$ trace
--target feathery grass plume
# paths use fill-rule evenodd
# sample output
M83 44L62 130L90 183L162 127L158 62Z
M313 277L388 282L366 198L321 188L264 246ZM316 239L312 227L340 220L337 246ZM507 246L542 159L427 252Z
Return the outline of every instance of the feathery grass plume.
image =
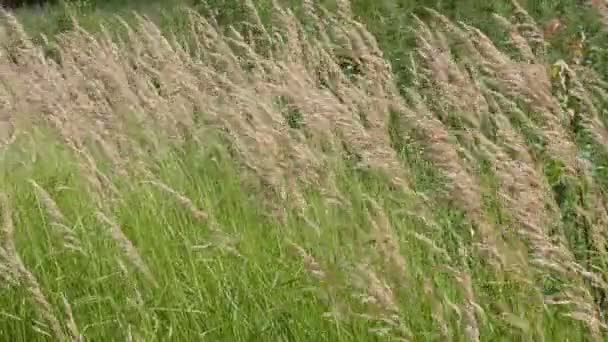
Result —
M515 48L518 52L523 61L527 63L531 63L537 60L537 54L533 51L531 46L527 39L519 32L519 27L511 22L507 19L497 14L493 13L493 17L498 24L506 31L509 33L509 41Z
M4 246L0 246L0 282L1 280L0 288L6 288L16 286L19 284L19 276L16 271L12 266L11 260L10 258L10 254L6 251Z
M162 182L157 180L151 180L145 182L153 185L157 188L170 195L197 220L208 225L210 231L213 233L217 243L220 244L220 248L228 251L236 255L241 256L241 255L234 245L238 242L234 238L225 233L220 227L217 221L207 213L197 207L195 203L189 198Z
M62 213L57 204L53 199L51 195L34 180L30 178L29 182L33 187L37 196L45 208L51 219L50 225L59 230L65 242L65 247L79 252L84 253L79 239L73 230L68 226L68 222Z
M441 336L444 340L448 340L454 336L450 333L450 329L447 321L445 315L444 303L438 297L437 290L431 279L426 276L423 281L423 287L425 295L428 296L432 306L432 316L435 322L438 326Z
M590 339L594 341L603 341L602 332L605 332L607 328L605 321L603 321L600 313L595 305L589 303L591 299L587 301L580 301L579 298L590 298L591 295L587 289L583 287L571 287L562 295L551 296L546 299L547 304L551 304L557 306L563 305L573 308L567 312L563 313L564 316L580 322L589 328L590 335Z
M501 174L508 179L519 179L524 180L531 179L531 177L512 177L513 172L520 170L527 164L528 172L535 172L535 166L525 147L525 142L514 129L506 118L500 115L495 115L494 124L498 129L495 134L499 134L495 139L507 148L509 153L516 151L519 155L512 159L520 161L513 166L509 166L511 158L498 146L487 137L476 135L477 144L488 152L485 157L493 159L495 167L507 168L503 171L497 170L497 174ZM454 80L465 79L465 76L455 76L448 78L447 74L458 75L463 75L463 71L459 71L460 67L451 61L449 54L450 47L444 44L437 47L437 40L433 43L430 30L426 28L422 30L426 33L427 38L422 40L422 45L426 46L427 54L422 56L432 74L436 76L446 75L437 79L438 85L449 91L453 83L459 88L468 86L463 84L476 84L477 80L469 79L462 84L458 82L454 83ZM470 108L462 107L458 108L466 113L477 112L486 112L490 110L490 106L487 101L488 95L482 83L474 87L475 98L479 98L483 105ZM443 70L437 63L430 54L433 50L446 51L447 56L443 62ZM539 187L535 183L542 182L539 175L535 175L536 182L521 188L522 190ZM476 132L481 128L480 120L469 120ZM543 204L544 192L536 195L537 199L529 203ZM453 97L445 102L456 107L461 98ZM444 25L449 25L447 18L441 18ZM444 92L438 92L430 95L441 96ZM506 62L507 56L501 56L500 59ZM528 209L535 215L539 212ZM457 103L453 104L455 98ZM524 160L526 164L520 163ZM540 212L545 211L541 208ZM515 185L518 183L510 183Z
M173 196L179 203L181 205L191 213L193 217L201 222L208 222L209 218L209 215L201 210L188 198L185 195L181 194L167 185L159 181L147 181L146 183L151 184L165 192ZM218 228L212 226L211 229L214 230Z
M170 145L162 142L181 140L178 126L191 128L194 121L194 108L206 108L203 118L207 123L225 128L247 165L279 194L288 194L295 199L292 203L302 206L302 196L296 180L315 186L332 179L326 160L319 151L322 140L338 147L343 143L335 138L334 131L338 130L349 153L361 159L360 166L385 170L401 183L407 178L384 133L387 124L384 116L371 117L386 111L382 93L376 94L374 99L357 89L363 85L382 83L378 73L370 73L367 82L353 82L344 78L331 48L314 41L307 41L302 34L303 30L297 19L287 11L278 12L280 27L288 33L284 43L275 46L281 58L271 60L249 48L246 56L241 56L231 46L247 46L242 37L228 38L219 33L200 15L190 11L188 15L194 44L204 48L200 59L194 59L169 40L146 18L138 16L135 30L126 24L126 41L114 44L107 36L93 37L74 22L75 30L63 35L58 43L62 61L60 73L55 64L45 67L55 89L71 89L64 95L36 85L40 83L29 73L13 77L26 79L17 93L26 95L26 89L34 89L41 102L39 106L66 140L71 140L77 151L83 151L86 134L105 145L101 147L112 158L116 159L114 138L126 134L124 124L128 113L134 113L143 138L131 150L151 150L159 154ZM309 63L315 63L317 69L323 66L306 54L318 54L333 68L332 77L342 83L339 93L331 95L316 88L316 77ZM83 155L90 180L97 192L111 183L97 172L92 157ZM379 50L368 37L356 38L360 33L341 34L357 43L360 55L372 55ZM277 98L296 93L303 94L288 110L276 106ZM287 128L292 120L301 117L305 127L299 129ZM249 61L261 68L252 72L243 69L243 63ZM366 115L365 121L348 116L353 110ZM93 127L89 135L77 127ZM128 139L121 139L121 145L128 144ZM385 79L391 70L383 70Z
M601 19L603 25L605 29L608 29L608 3L607 3L603 0L587 0L586 2L585 0L585 5L590 6L595 9L596 9Z
M514 280L536 296L526 309L546 305L587 326L590 336L599 337L606 331L600 296L607 289L601 257L578 256L604 253L608 208L598 172L582 164L576 139L586 140L600 148L608 142L601 112L608 83L582 65L563 67L563 85L551 81L541 29L515 1L516 18L494 17L509 36L517 56L510 56L478 29L431 11L439 29L417 19L418 55L414 62L417 83L402 99L400 86L373 36L356 20L349 1L339 1L335 14L309 0L304 2L304 20L274 1L273 29L265 27L252 0L243 5L251 23L224 32L211 20L190 9L182 11L187 22L185 36L166 35L147 17L137 16L133 25L119 18L125 36L115 40L103 26L99 36L91 34L74 21L73 30L57 39L58 63L45 58L14 20L5 26L9 42L0 48L0 116L28 113L42 114L31 121L52 126L77 157L80 170L91 184L91 195L103 207L120 194L111 177L100 172L102 158L117 167L128 183L138 177L157 179L150 170L173 148L183 147L191 136L198 145L205 141L204 127L221 130L235 151L236 161L267 188L264 199L278 211L306 208L305 189L320 189L325 202L337 198L347 210L356 210L339 188L337 165L385 174L401 190L399 203L426 202L422 195L412 192L410 180L418 170L410 170L399 157L398 145L407 144L406 136L426 145L425 156L449 180L449 200L477 229L474 239L482 242L479 251L490 251L495 272L488 277ZM464 269L452 272L464 304L452 304L449 292L428 280L423 286L440 332L447 337L452 311L462 323L468 339L479 340L490 324L484 321L484 311L524 332L542 324L531 321L545 313L519 319L512 302L494 306L480 301L487 292L475 293L477 270ZM413 339L418 332L409 331L396 294L408 286L378 274L367 264L354 276L369 309L367 318L384 325L376 331ZM391 265L403 279L408 271L407 251L399 249L402 235L411 236L442 259L448 269L455 259L426 233L396 231L382 200L368 199L366 217L380 241L374 266ZM132 264L154 283L151 271L118 225L100 211L97 215ZM337 303L345 284L332 284L330 271L310 253L293 244L305 266ZM217 223L189 199L160 181L152 185L175 198L195 219L209 222L214 230ZM14 245L0 249L0 277L8 282L19 276L26 285L37 280L14 272ZM52 221L65 221L47 192L32 182ZM569 235L586 233L585 253L577 253ZM412 215L433 227L433 206ZM543 276L556 279L559 288L547 295ZM552 163L565 165L557 180L549 180ZM78 329L66 304L69 333L77 337ZM558 194L561 185L569 189L565 205ZM66 224L54 224L71 237ZM499 204L488 209L486 197ZM571 102L560 100L559 89ZM474 259L486 260L476 251Z
M303 247L289 239L286 239L286 243L297 255L301 259L305 269L318 283L322 291L325 291L322 296L330 307L328 312L324 313L322 317L338 321L349 319L348 315L353 314L349 302L341 298L343 295L340 291L340 285L337 280L333 278L331 272L319 262L317 258Z
M562 160L568 169L573 172L576 158L576 147L565 128L564 123L557 120L561 115L561 110L558 103L552 95L552 88L548 73L548 67L540 57L529 63L522 63L511 59L497 48L490 39L479 30L465 24L461 24L462 29L451 23L449 19L436 12L432 12L434 17L444 24L446 33L467 49L466 53L461 57L468 60L467 67L477 71L481 85L480 90L485 93L497 90L509 99L513 99L517 104L533 114L531 118L540 131L547 139L547 149L554 155ZM483 94L485 98L491 100L491 96ZM527 43L520 39L519 45ZM505 20L499 20L506 26ZM521 38L518 32L513 34ZM517 32L515 28L510 29Z
M18 25L9 20L9 31L14 32L24 43L20 45L8 45L8 48L18 48L21 54L18 65L14 60L6 60L6 63L2 63L2 68L6 68L6 72L0 72L0 77L13 95L13 111L17 113L41 113L42 121L37 117L31 118L34 123L46 122L56 129L68 147L74 150L78 156L83 157L83 131L80 127L97 127L96 123L90 126L87 119L91 115L85 115L84 109L101 108L100 103L91 102L87 94L76 91L75 89L97 89L93 87L80 86L76 81L78 76L83 74L69 62L70 54L63 52L65 63L60 71L58 65L49 62L41 56L40 48L30 42L26 43L29 39ZM86 163L91 164L91 160L85 156L85 160L80 166L91 182L96 190L104 189L98 183L97 176L87 170ZM66 93L57 89L69 89Z
M81 334L75 321L73 313L72 308L68 300L64 295L62 298L67 317L67 326L72 338L72 342L83 342L85 337Z
M244 4L246 8L246 11L249 16L249 21L246 21L251 23L250 30L248 30L248 43L254 51L262 53L266 52L259 49L257 49L258 44L257 41L262 39L262 43L270 44L270 48L272 45L273 39L263 23L261 18L253 1L251 0L245 0ZM267 49L269 53L273 50ZM261 39L257 37L258 35L261 36ZM255 33L256 37L252 37Z
M596 275L587 271L582 272L576 258L560 240L565 236L554 237L547 227L560 224L560 211L553 199L551 188L540 171L543 166L529 154L526 140L511 122L523 122L531 126L540 134L546 136L548 153L553 157L561 159L566 166L568 175L576 176L578 167L576 146L572 140L567 122L556 120L557 115L563 112L559 103L553 95L551 84L546 72L547 66L542 56L537 57L530 45L529 39L519 34L519 26L513 26L504 18L496 17L504 27L511 32L511 37L523 58L534 64L525 65L510 58L496 48L489 38L477 29L466 25L461 25L473 37L466 35L446 18L435 12L433 17L440 21L451 38L465 42L464 46L469 49L469 68L478 71L479 82L471 79L463 83L478 84L474 91L481 93L475 98L485 99L488 104L483 110L493 109L494 136L477 136L475 145L483 152L483 157L492 163L494 176L498 179L499 199L506 213L513 216L522 228L516 232L529 243L533 264L540 267L539 271L557 272L564 281L577 287L582 278L597 284ZM441 35L424 28L425 37L421 42L428 52L421 57L439 87L432 90L428 97L446 99L447 106L454 106L453 98L442 96L451 89L441 83L459 84L458 65L449 61L449 46L445 46L445 39L432 37ZM543 116L539 118L526 119L527 114L515 111L514 100L526 99L530 108ZM594 299L590 296L576 296L571 302L583 305L592 305ZM534 32L534 23L529 21L520 8L518 13L528 20L526 28ZM447 60L440 63L433 51L442 51ZM475 120L467 120L475 132L479 132L481 127L475 125ZM478 108L465 108L469 114ZM578 312L577 305L571 307L572 312ZM559 262L553 265L562 267L552 267L550 260ZM590 332L598 330L589 324Z
M291 241L287 241L290 246L292 246L302 260L307 271L319 281L325 281L327 277L325 272L323 268L311 254L307 252L304 248L297 244Z
M94 157L89 152L84 149L74 150L76 151L78 159L78 166L85 176L92 190L90 194L101 199L119 198L119 192L113 181L104 173L100 170ZM102 201L97 203L100 204L104 202Z
M596 141L598 145L603 147L608 146L608 130L601 118L600 109L596 107L593 98L593 92L589 90L585 86L584 81L580 79L576 71L565 63L560 64L563 81L563 92L566 97L565 110L571 112L571 124L574 130L579 130L578 134L586 134Z
M436 91L442 96L436 99L439 103L430 103L439 117L443 119L451 111L457 112L467 124L477 126L480 120L479 116L487 110L487 104L479 89L479 85L466 70L462 69L454 60L447 37L441 30L432 30L416 16L419 27L418 34L418 48L417 52L425 63L427 72L425 76L436 86L440 89Z
M12 122L12 119L9 117L4 118L0 116L0 148L5 148L9 146L15 142L17 136L15 126Z
M463 321L466 335L470 341L480 341L480 334L477 316L483 316L483 309L476 303L472 285L470 273L462 271L457 277L464 290L465 298L465 302L463 306Z
M14 243L15 234L15 230L13 221L12 216L12 212L9 206L8 198L6 194L0 192L0 204L2 204L2 229L4 244L3 242L4 248L3 250L8 258L18 253L17 252Z
M548 153L554 156L564 163L567 172L572 175L575 169L576 151L576 146L572 140L563 120L559 120L564 116L558 102L552 95L552 88L548 73L548 66L541 61L531 64L517 62L509 60L507 56L502 54L483 33L476 29L469 28L469 32L475 32L474 41L485 42L477 48L482 49L489 56L502 59L503 63L492 65L490 60L477 62L483 63L494 69L491 76L491 83L488 84L516 102L530 113L532 120L546 138L547 143L546 148Z
M350 110L339 103L344 97L339 99L324 92L317 90L314 84L314 75L309 71L310 67L302 68L307 62L315 59L307 58L304 62L301 57L302 52L294 53L302 50L288 44L315 45L306 42L299 38L297 28L288 28L295 19L286 18L286 32L290 32L281 50L286 62L278 61L262 60L267 72L263 79L267 82L257 82L254 86L257 92L255 105L247 105L248 112L260 105L260 100L266 98L270 107L265 106L262 114L247 116L247 121L256 127L256 134L248 133L244 136L257 136L256 140L263 136L267 137L263 146L260 150L267 151L272 148L276 153L265 153L257 158L248 158L247 164L259 173L266 174L265 179L269 180L271 184L276 184L276 180L283 177L273 177L269 170L261 165L289 165L284 162L266 162L271 155L276 159L278 149L274 148L270 142L273 136L282 135L281 140L291 140L290 146L296 153L290 153L290 159L294 157L306 158L304 162L315 167L307 170L311 171L302 181L318 184L323 177L313 176L321 170L329 170L324 165L324 161L314 161L322 156L315 152L317 139L309 142L305 140L299 143L285 134L296 135L297 131L285 131L284 124L284 113L277 111L274 103L277 97L287 98L293 102L289 115L297 115L303 118L304 125L301 129L305 131L307 135L327 141L334 145L333 128L337 124L347 145L358 149L361 144L356 137L356 131L361 132L360 123L351 120L335 121L339 117L346 119L347 115L336 115L336 112L345 113ZM229 125L234 126L230 130L239 132L239 137L235 138L240 149L249 146L244 154L251 154L255 152L251 149L260 143L246 144L238 141L243 139L244 128L241 119L237 122L229 122ZM334 75L338 75L337 65L330 54L322 49L313 52L323 56L326 61L333 65L335 70ZM365 156L379 159L391 152L388 148L386 153L370 153ZM388 144L384 142L375 144L368 140L365 148L375 146L382 147ZM370 161L369 164L382 168L385 161L378 160L379 162ZM243 94L243 88L232 90L233 94ZM251 100L239 96L238 101L252 102ZM303 95L294 99L290 96L295 93ZM354 129L357 130L344 137L343 134ZM401 168L396 161L394 161L395 168ZM281 170L274 167L273 174ZM355 97L354 94L346 98L350 100ZM288 147L282 143L282 149ZM262 120L268 117L268 121ZM344 88L349 87L348 83ZM289 56L284 54L289 52ZM231 75L239 72L235 71ZM314 178L309 180L309 176ZM308 48L303 51L312 49ZM280 187L277 183L276 187Z
M35 46L33 42L31 41L24 28L14 14L0 8L0 16L5 23L3 26L3 48L7 58L11 59L15 66L18 67L22 66L26 68L31 64L44 63L44 56Z
M23 262L18 252L14 243L14 239L15 229L12 217L12 213L7 195L0 192L0 201L2 220L2 237L4 241L4 251L6 254L6 261L25 288L30 295L27 297L31 300L36 311L48 324L55 338L61 341L66 341L66 335L51 305L44 294L40 285L34 274L31 273Z
M400 126L405 127L411 125L416 138L425 143L426 154L430 160L438 166L443 174L449 181L450 200L467 214L467 218L475 225L480 238L487 247L491 255L491 262L501 263L500 242L492 225L483 211L480 180L475 175L473 171L460 154L463 149L458 146L455 138L447 129L440 120L432 116L432 112L417 93L412 91L408 93L413 100L414 111L404 107L399 108L399 120L403 122Z
M363 314L361 316L377 322L383 325L383 329L377 329L372 331L382 336L387 333L399 340L409 340L414 336L407 324L401 316L402 312L399 307L399 304L389 284L379 277L370 264L358 264L356 277L361 278L353 284L363 292L360 296L361 303L373 309L371 314Z
M121 156L118 148L116 143L112 142L113 139L120 139L121 135L107 134L105 138L95 132L91 132L89 133L100 148L104 156L107 160L111 161L114 171L118 176L127 178L129 175L126 166L127 161Z
M366 200L369 206L367 215L368 219L371 224L371 233L377 250L383 263L388 267L390 267L401 281L408 281L409 277L407 273L407 262L400 250L399 242L400 240L389 219L380 204L371 197L367 197Z
M547 48L549 45L545 38L544 30L540 26L535 20L521 5L517 0L512 0L511 3L515 10L513 14L512 22L518 23L513 28L518 32L514 34L516 40L522 43L521 48L532 53L537 56L544 57L546 56ZM517 36L519 36L525 40L529 44L529 48L524 45L526 45L523 40L518 39ZM520 46L515 41L516 46Z
M605 146L606 142L607 132L605 125L600 118L599 110L596 106L597 100L594 99L593 83L602 83L591 69L576 64L571 66L562 61L553 65L558 67L557 79L554 85L563 97L560 102L563 110L569 114L569 123L574 135L587 141L592 140L596 146ZM586 190L587 195L580 195L580 203L576 205L574 211L579 218L576 229L585 229L590 237L589 248L598 250L606 239L598 233L602 229L596 226L592 221L602 220L604 203L597 191L597 186L591 185L595 182L585 162L579 157L577 161L576 169L579 183L582 188ZM576 263L569 266L570 270L574 273L589 281L594 289L605 293L606 285L603 277ZM592 270L594 261L586 260L587 268ZM590 326L592 331L597 332L597 328ZM586 207L594 208L590 213ZM598 215L593 220L590 215Z
M127 258L136 269L141 272L152 285L156 286L159 285L136 248L127 236L123 233L121 228L118 224L103 213L97 210L96 217L100 223L106 225L113 240L117 243L119 247L124 253Z
M459 146L456 138L436 115L440 115L436 106L432 106L423 99L420 89L407 89L408 103L396 103L394 107L399 114L400 127L410 127L416 138L421 140L425 145L428 157L440 168L444 176L448 178L452 198L468 215L469 219L477 225L483 240L487 240L487 245L497 245L496 238L491 226L482 210L480 182L475 175L475 171L466 161L466 156L462 155L463 149ZM418 53L432 61L431 66L423 77L429 79L435 76L440 90L435 98L452 98L451 103L461 103L462 95L462 90L459 85L467 89L471 89L472 98L479 98L478 91L470 87L466 80L464 74L455 74L450 66L452 62L449 57L449 51L441 46L434 46L441 41L434 38L431 30L417 18L420 28ZM457 109L463 113L477 113L481 110L468 111L464 108ZM451 78L459 80L456 85L452 85L447 81ZM476 102L469 97L463 97L467 99L467 106ZM471 115L468 120L476 123L480 120Z
M434 241L430 238L424 235L417 232L408 230L404 232L406 234L414 238L425 245L431 251L435 254L441 256L448 264L452 261L450 256L448 252L443 248L437 245L436 241Z

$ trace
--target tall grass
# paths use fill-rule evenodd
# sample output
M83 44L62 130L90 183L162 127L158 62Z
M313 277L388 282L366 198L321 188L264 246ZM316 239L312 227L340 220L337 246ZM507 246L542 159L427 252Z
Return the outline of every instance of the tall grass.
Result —
M0 335L3 340L300 340L304 341L401 340L603 340L606 335L606 228L608 224L607 130L604 112L607 84L601 68L591 62L568 57L557 62L542 26L518 3L512 2L513 16L491 16L509 44L499 44L479 28L429 9L412 18L409 27L415 48L396 61L371 32L348 1L338 1L331 11L310 0L294 11L273 2L264 7L245 0L240 13L247 23L229 28L196 10L185 9L169 33L148 17L133 14L132 20L114 19L112 27L101 25L93 31L83 28L76 16L66 31L46 41L31 37L15 15L2 12L0 63L1 170ZM597 13L608 13L604 6L593 1Z

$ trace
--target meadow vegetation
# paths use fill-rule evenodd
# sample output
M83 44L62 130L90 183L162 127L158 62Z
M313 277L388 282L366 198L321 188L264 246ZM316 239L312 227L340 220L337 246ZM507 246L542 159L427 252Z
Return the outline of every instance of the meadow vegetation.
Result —
M164 2L100 3L87 1L0 13L0 339L9 341L68 340L187 341L191 340L270 341L604 341L608 335L605 311L608 306L608 68L608 6L600 1L433 1L312 1L229 0ZM545 25L556 18L555 30Z

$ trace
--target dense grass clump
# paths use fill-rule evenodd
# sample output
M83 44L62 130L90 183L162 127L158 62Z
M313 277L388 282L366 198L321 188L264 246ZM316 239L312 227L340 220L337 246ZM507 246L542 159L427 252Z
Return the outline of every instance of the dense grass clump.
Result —
M608 135L606 111L608 81L604 62L608 7L594 0L579 8L572 2L464 2L374 1L227 1L183 2L186 7L134 2L131 7L82 1L52 7L2 12L0 35L0 339L14 341L47 340L277 340L300 341L439 340L492 341L497 340L600 341L606 338L608 211Z

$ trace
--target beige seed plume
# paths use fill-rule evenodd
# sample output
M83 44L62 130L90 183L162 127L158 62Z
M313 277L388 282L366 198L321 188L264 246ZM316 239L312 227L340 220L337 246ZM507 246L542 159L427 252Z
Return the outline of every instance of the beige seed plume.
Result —
M28 299L31 300L34 307L38 314L46 321L55 337L61 341L67 341L66 336L60 323L55 314L54 310L44 294L40 285L34 274L29 271L18 253L14 244L14 238L15 228L13 222L11 209L9 203L8 198L4 193L0 193L0 201L2 220L2 230L5 247L7 261L29 294Z
M151 284L156 286L157 282L146 264L136 248L128 237L123 232L120 226L113 220L109 218L102 212L98 211L96 214L96 218L102 223L106 225L109 231L110 235L122 250L127 258L137 270L141 272Z

